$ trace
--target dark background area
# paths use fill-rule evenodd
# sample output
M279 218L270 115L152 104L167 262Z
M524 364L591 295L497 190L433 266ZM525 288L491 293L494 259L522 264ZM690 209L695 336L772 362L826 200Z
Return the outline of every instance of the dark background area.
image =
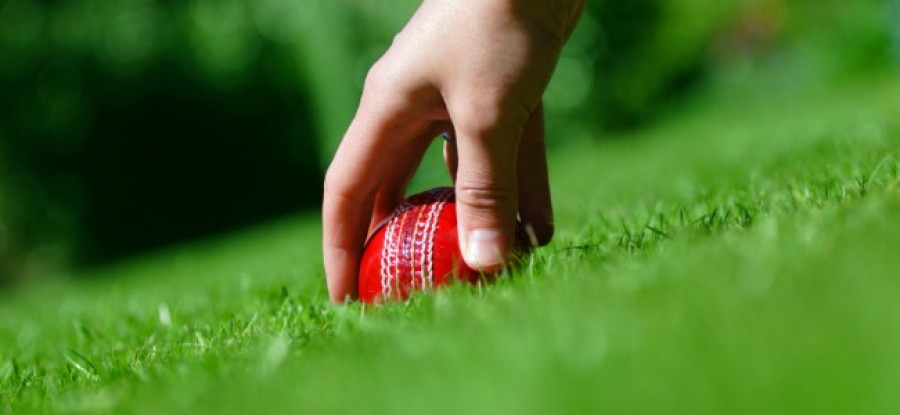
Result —
M4 96L28 97L32 85L39 85L40 93L32 100L5 101L0 108L0 121L9 137L5 155L27 169L18 179L30 181L17 187L31 189L29 208L49 209L24 214L36 222L23 229L24 236L49 237L56 232L82 231L72 254L82 263L90 264L243 225L317 205L320 199L321 167L316 156L313 122L302 90L288 90L264 77L254 77L225 91L207 87L171 58L149 65L140 75L118 81L97 63L54 57L49 65L23 75L22 82L3 84ZM67 101L65 88L78 88L79 106ZM265 59L249 70L265 73ZM37 244L39 240L25 240L25 244ZM72 212L52 212L58 207Z
M0 281L10 282L62 273L72 267L93 266L186 240L213 235L285 215L319 208L323 171L357 100L365 70L385 49L419 1L238 0L169 2L160 0L60 1L0 0ZM773 0L719 2L658 0L620 2L593 0L563 56L546 96L551 150L578 135L602 139L606 132L644 127L692 95L725 85L738 92L744 79L769 76L777 88L805 88L896 65L900 51L896 0L829 1Z

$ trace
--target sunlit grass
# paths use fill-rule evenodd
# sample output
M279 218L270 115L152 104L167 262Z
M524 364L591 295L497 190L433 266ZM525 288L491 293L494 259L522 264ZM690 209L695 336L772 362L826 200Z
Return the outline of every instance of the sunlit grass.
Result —
M459 286L385 307L329 306L319 256L319 226L315 215L274 223L225 238L173 249L94 272L86 282L59 281L5 296L0 310L0 400L12 410L175 412L285 412L358 411L423 413L607 411L617 413L897 412L899 321L900 218L900 126L893 116L900 105L897 82L882 83L768 103L705 100L656 127L628 136L561 146L552 155L558 234L553 244L528 258L521 268L492 286Z

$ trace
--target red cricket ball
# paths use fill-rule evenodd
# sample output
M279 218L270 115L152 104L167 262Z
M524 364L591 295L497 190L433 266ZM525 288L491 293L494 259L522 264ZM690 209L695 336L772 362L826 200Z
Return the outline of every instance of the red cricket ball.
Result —
M405 299L414 290L430 290L437 286L449 284L454 279L475 283L482 279L483 274L468 267L463 260L458 241L457 221L453 188L436 188L407 198L401 203L386 222L377 229L368 242L361 260L359 276L359 299L366 303ZM521 226L517 225L516 240L510 257L516 257L527 249L529 245Z

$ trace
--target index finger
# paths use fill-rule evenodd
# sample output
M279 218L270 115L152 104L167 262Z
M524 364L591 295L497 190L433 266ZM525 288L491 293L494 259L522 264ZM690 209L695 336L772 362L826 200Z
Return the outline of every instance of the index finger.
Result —
M372 216L377 193L387 179L396 179L394 170L406 167L392 158L403 152L403 148L422 126L415 122L404 122L400 127L396 121L402 118L399 113L391 113L383 111L371 111L361 108L344 137L326 174L322 211L323 219L323 256L330 298L333 302L340 303L356 297L357 280L359 264Z
M382 177L386 176L387 164L378 160L387 143L382 143L379 137L384 137L387 124L376 115L360 113L353 121L343 139L326 174L322 209L323 231L323 256L330 298L336 304L355 297L358 267L372 213L375 196Z

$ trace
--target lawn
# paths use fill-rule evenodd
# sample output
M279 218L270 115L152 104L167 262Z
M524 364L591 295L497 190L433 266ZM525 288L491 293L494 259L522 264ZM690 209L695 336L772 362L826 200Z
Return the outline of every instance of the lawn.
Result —
M598 141L576 131L550 155L558 233L553 243L529 257L521 268L490 286L458 286L384 307L334 306L328 304L320 258L318 214L310 214L171 249L94 271L84 278L54 280L4 295L0 307L0 403L12 412L218 413L222 412L545 413L580 411L619 413L900 413L900 189L900 79L882 77L816 90L772 93L747 91L699 97L651 128Z

